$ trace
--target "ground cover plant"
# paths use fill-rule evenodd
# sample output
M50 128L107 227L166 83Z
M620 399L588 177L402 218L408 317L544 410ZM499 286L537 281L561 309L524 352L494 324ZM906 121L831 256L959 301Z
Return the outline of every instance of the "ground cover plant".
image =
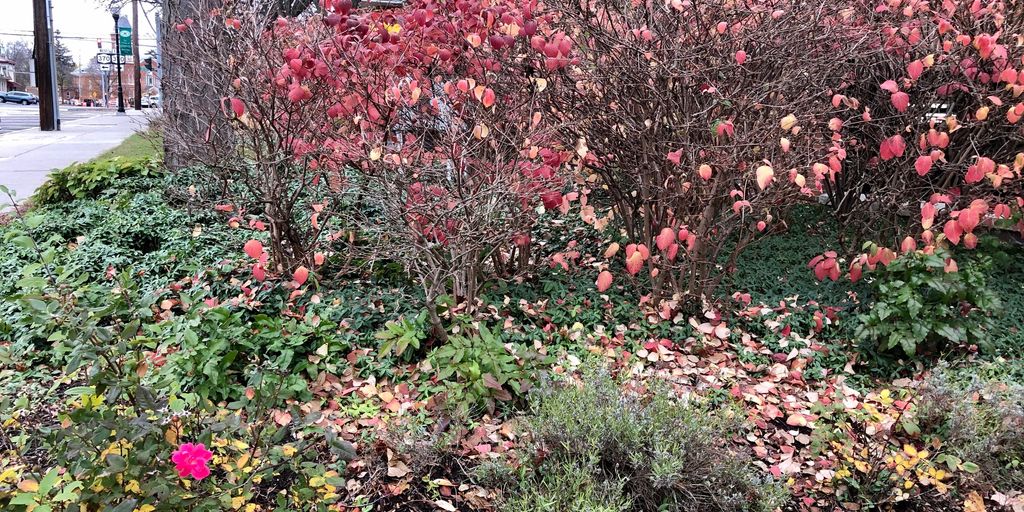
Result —
M385 9L327 0L294 18L271 17L254 2L228 2L200 15L173 21L171 36L196 72L190 122L159 125L179 161L114 158L58 170L31 202L5 211L0 230L0 503L3 510L486 511L793 511L1024 510L1022 420L1020 181L1021 7L1017 2L913 2L675 1L656 3L415 0Z

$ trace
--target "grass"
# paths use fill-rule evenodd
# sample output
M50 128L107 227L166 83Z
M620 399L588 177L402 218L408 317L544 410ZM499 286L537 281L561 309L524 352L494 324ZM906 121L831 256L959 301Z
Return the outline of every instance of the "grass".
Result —
M119 156L125 159L139 159L152 156L158 156L162 153L162 149L161 145L162 139L152 133L134 133L119 145L103 153L92 160L92 162L96 162L108 160Z

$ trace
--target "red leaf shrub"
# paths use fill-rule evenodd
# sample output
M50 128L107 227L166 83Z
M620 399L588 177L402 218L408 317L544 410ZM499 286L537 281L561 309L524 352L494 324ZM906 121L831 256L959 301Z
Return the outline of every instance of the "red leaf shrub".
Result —
M539 99L557 86L544 75L570 65L573 40L550 26L555 17L535 2L469 0L455 3L417 0L391 10L355 11L348 2L325 1L323 16L261 24L257 16L234 12L228 27L214 20L226 14L214 11L210 22L197 23L181 37L194 38L194 49L213 61L203 29L233 49L216 63L212 86L226 98L228 122L214 124L230 130L229 143L217 146L215 162L204 162L227 179L242 180L261 201L270 222L273 258L286 270L313 263L327 218L344 214L345 225L358 226L367 237L360 244L401 263L422 283L429 307L444 293L474 305L479 284L488 277L513 275L531 261L529 233L539 208L562 209L569 203L562 193L561 167L578 157L558 144ZM312 230L298 228L303 194L314 189L325 194L311 218ZM340 209L351 198L365 206Z
M976 229L997 226L1024 231L1024 224L1011 212L1019 212L1023 203L1019 174L1024 167L1024 133L1018 121L1024 106L1019 97L1024 91L1020 72L1024 50L1019 41L1024 32L1024 19L1015 5L1001 2L946 0L942 2L882 2L869 12L859 12L849 29L869 39L875 51L855 54L845 75L851 79L837 94L837 118L833 138L846 155L835 175L816 180L814 187L825 194L829 205L848 231L855 230L861 237L896 247L908 234L921 242L922 251L931 253L937 244L963 244L969 248L977 243ZM933 233L932 226L944 226L941 233Z
M571 35L580 64L563 70L577 85L557 89L551 96L551 111L557 112L565 138L586 140L585 178L603 185L631 241L653 245L660 249L649 258L627 257L627 271L635 275L645 263L653 277L656 297L684 291L699 297L710 295L744 248L762 232L766 233L791 206L817 193L813 188L816 179L833 174L843 150L835 145L827 125L835 109L828 100L844 82L843 71L851 55L864 49L857 39L848 36L851 11L841 3L821 0L810 3L793 0L739 3L731 1L628 3L600 0L561 3L559 25ZM679 233L679 246L669 245L665 230Z

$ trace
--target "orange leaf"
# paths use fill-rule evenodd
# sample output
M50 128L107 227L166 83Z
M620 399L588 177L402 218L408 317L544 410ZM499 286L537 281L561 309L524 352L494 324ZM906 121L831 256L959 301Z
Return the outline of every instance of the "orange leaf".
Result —
M763 190L769 185L773 178L774 172L772 168L768 166L764 165L759 167L756 171L756 177L757 183L760 189Z

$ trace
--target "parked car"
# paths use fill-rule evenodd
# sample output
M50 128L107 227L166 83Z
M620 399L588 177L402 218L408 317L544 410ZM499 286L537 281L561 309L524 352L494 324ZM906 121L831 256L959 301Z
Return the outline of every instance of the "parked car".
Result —
M159 106L159 102L158 97L154 96L142 96L140 103L141 107L146 108L155 108Z
M39 97L23 91L9 91L5 93L0 93L0 102L6 103L7 102L19 103L27 105L30 104L39 104Z

